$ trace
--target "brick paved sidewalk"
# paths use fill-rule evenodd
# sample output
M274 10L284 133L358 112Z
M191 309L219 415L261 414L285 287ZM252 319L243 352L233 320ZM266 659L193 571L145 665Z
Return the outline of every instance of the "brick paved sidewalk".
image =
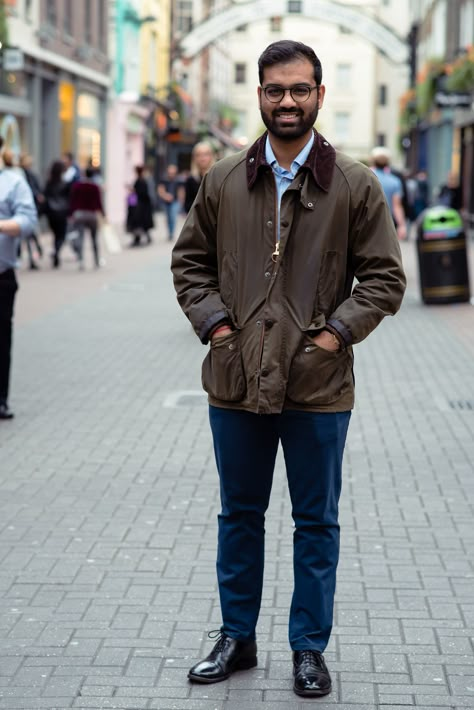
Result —
M68 708L125 708L137 710L300 710L310 705L320 709L359 710L444 710L474 708L474 410L472 306L422 307L414 281L413 243L402 245L412 285L399 316L385 321L369 340L356 347L357 402L349 433L341 508L342 546L334 633L326 655L334 680L334 692L325 700L303 701L292 694L287 622L292 580L290 507L280 458L267 523L267 562L263 605L258 631L259 667L213 686L189 686L186 681L187 668L212 646L205 633L220 626L214 570L218 490L204 398L187 394L181 407L177 392L200 392L200 362L205 352L176 306L170 280L168 247L148 252L142 263L128 261L92 284L33 312L24 301L23 318L16 328L12 401L17 417L0 425L0 710L64 710ZM27 280L48 277L37 273L24 276L23 297L35 298Z

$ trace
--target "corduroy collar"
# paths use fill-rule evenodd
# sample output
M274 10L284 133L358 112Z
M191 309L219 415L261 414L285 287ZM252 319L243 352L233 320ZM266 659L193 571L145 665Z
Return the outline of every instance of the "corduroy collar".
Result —
M323 136L314 130L315 135L315 139L312 147L307 159L301 169L308 169L312 174L316 183L323 191L328 192L335 164L335 149L327 142ZM257 179L260 170L271 169L265 158L265 144L267 133L266 131L248 150L246 160L248 189L252 189Z

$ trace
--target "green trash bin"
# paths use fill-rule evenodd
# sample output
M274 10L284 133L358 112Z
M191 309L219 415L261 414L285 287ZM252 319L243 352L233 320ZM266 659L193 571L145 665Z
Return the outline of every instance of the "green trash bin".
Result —
M457 210L442 206L435 206L424 211L420 217L418 230L417 247L421 294L423 302L427 304L436 304L466 302L470 300L470 295L466 239L463 227L462 217Z

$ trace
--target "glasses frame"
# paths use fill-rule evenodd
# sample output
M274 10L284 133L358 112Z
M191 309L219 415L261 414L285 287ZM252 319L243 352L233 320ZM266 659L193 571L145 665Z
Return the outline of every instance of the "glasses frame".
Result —
M292 99L297 103L304 103L309 100L313 90L319 91L320 85L316 85L312 87L304 84L298 84L291 87L286 88L275 84L270 84L265 87L262 86L261 88L267 101L276 104L281 102L285 97L287 92L289 92ZM277 100L270 98L267 94L267 89L277 89L277 88L281 90L282 94ZM307 89L308 93L307 98L297 98L293 95L293 91L299 88L299 89L303 88Z

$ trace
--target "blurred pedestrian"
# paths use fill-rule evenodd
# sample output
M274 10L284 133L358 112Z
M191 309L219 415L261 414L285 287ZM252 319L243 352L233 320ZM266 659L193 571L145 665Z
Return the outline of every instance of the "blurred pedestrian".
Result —
M283 447L294 522L294 587L289 624L289 640L293 651L294 693L303 696L323 696L331 691L331 679L322 654L331 635L339 541L338 502L341 489L343 451L354 397L352 345L364 340L385 317L398 311L405 287L399 244L392 219L379 181L368 168L335 150L313 127L325 96L320 62L311 47L287 40L272 43L260 56L258 93L261 116L268 130L248 151L220 160L206 175L173 251L172 266L178 300L200 340L211 347L203 363L202 382L209 395L211 427L220 482L221 508L219 519L217 570L223 624L212 652L188 672L189 681L208 684L226 679L233 671L257 665L255 630L261 602L264 565L264 524L279 441Z
M99 268L100 264L100 259L97 235L98 231L98 215L105 216L100 188L94 181L94 168L88 167L85 172L85 176L72 185L69 204L69 215L71 218L73 228L78 231L78 235L76 243L76 251L80 270L84 268L83 254L84 234L86 229L90 233L94 257L95 268Z
M65 167L62 161L54 161L51 165L48 178L44 189L45 207L45 211L54 239L54 251L52 257L53 267L57 269L60 265L60 252L66 237L68 222L70 184L63 179Z
M147 243L151 243L152 239L149 231L154 227L153 212L150 194L148 184L144 174L144 166L135 166L136 179L133 185L133 190L130 194L128 200L127 231L133 235L133 241L131 245L132 247L140 246L142 234L144 235Z
M393 219L397 229L398 239L403 240L407 238L406 216L403 208L402 199L403 189L401 181L399 177L394 175L390 168L390 151L386 148L382 146L377 146L372 151L371 155L372 159L373 171L379 180L381 184Z
M416 186L416 190L414 200L414 210L415 220L429 205L429 190L427 174L424 170L420 170L415 174Z
M17 264L17 251L19 238L24 235L35 230L37 223L37 215L32 193L24 177L11 170L0 169L0 176L0 419L4 420L13 418L13 413L8 404L11 360L12 332L14 305L15 296L18 286L15 275L15 268ZM0 164L5 140L0 136Z
M436 202L439 205L443 205L459 211L462 207L462 192L457 175L454 171L450 171L447 176L446 182L440 186L437 197Z
M73 153L69 152L65 152L62 157L62 161L64 165L63 180L71 186L75 182L79 181L81 177L81 171L78 165L75 160Z
M22 153L20 157L19 163L25 178L32 192L38 216L39 217L43 214L45 201L41 186L40 180L37 174L32 169L33 163L33 159L31 155L27 153ZM36 249L38 258L42 258L43 252L37 229L27 235L24 240L26 244L30 269L39 269L38 265L33 256L33 245Z
M167 220L168 234L168 238L171 242L174 239L177 217L179 213L182 201L182 197L183 187L178 178L178 169L176 165L170 163L167 167L166 177L162 179L159 183L157 190L158 195L163 202Z
M191 171L185 182L184 211L187 215L190 210L198 191L202 180L214 163L215 161L214 151L211 145L205 142L199 142L194 147L192 152L191 167Z

